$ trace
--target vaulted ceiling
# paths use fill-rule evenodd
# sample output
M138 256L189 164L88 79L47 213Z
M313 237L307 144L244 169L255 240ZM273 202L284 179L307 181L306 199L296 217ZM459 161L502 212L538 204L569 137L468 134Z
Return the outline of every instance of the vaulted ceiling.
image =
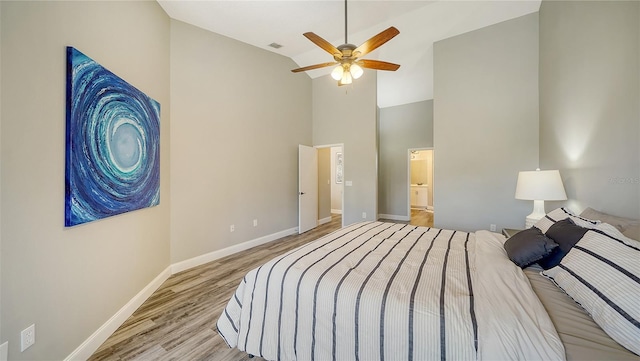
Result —
M381 108L426 100L433 99L433 46L434 42L538 11L541 1L516 0L506 1L457 1L453 0L437 1L408 1L390 0L372 1L350 0L348 4L348 42L358 45L390 26L394 26L400 30L400 34L365 57L401 64L400 70L394 72L378 71L378 104ZM157 0L170 17L237 40L293 59L300 67L332 61L332 57L301 35L311 31L337 46L344 43L344 2L340 0L237 1L223 1ZM329 74L332 68L307 71L308 76L314 78ZM283 45L278 49L270 47L271 42ZM374 70L365 70L365 76Z

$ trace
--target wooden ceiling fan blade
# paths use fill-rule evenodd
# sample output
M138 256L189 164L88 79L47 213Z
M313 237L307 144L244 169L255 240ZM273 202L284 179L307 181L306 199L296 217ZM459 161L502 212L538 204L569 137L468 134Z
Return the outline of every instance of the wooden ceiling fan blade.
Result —
M341 51L339 50L333 45L321 37L312 32L309 32L302 34L315 44L330 54L334 56L341 57L342 55Z
M355 62L362 67L365 68L379 70L396 71L401 65L388 62L376 60L361 59L361 60Z
M353 52L356 57L361 57L369 53L382 45L390 40L394 37L399 34L399 30L393 26L378 34L366 41L361 45L356 48Z
M328 63L324 63L312 65L304 67L291 70L291 71L295 73L300 72L327 67L332 66L338 64L337 62L326 62Z

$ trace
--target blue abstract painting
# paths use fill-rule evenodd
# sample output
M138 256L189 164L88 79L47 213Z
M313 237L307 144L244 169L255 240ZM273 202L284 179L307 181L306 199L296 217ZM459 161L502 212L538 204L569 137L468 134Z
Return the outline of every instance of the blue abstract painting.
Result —
M160 198L160 104L73 47L67 47L66 130L65 209L65 226L72 226L135 210L158 205Z

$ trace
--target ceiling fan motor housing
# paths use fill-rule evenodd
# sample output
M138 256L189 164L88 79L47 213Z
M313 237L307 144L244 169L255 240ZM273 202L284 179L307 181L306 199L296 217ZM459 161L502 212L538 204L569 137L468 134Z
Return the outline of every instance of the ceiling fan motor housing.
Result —
M340 54L334 54L334 59L339 62L342 62L355 59L355 57L356 59L358 54L355 54L354 51L357 47L356 45L350 44L343 44L337 47L337 49L342 53Z

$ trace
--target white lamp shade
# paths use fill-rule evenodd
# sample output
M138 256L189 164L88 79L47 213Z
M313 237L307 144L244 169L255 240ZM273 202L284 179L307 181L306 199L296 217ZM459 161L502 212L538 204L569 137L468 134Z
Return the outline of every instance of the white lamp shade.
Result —
M349 71L345 71L342 76L341 80L338 82L343 85L351 84L352 82L352 77L350 72Z
M352 74L353 78L353 79L357 79L361 77L363 74L363 70L360 66L356 64L352 64L350 67L350 73Z
M558 170L550 170L542 171L539 170L535 171L523 171L519 172L516 189L515 196L516 199L527 200L545 200L554 201L567 199L562 180Z
M334 69L331 74L332 78L336 80L341 80L344 72L342 65L340 65L335 68Z

